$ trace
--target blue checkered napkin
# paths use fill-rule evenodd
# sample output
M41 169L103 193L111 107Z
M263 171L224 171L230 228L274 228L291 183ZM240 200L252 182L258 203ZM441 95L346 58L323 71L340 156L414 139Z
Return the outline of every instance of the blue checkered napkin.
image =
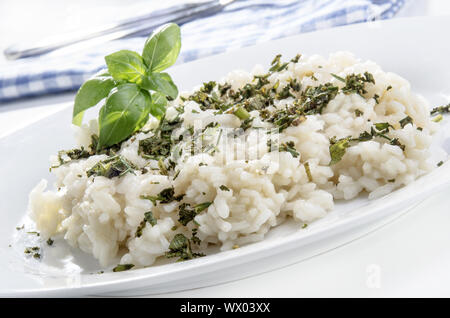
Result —
M207 56L291 35L337 26L379 19L387 19L394 16L406 0L250 0L234 2L217 14L192 21L182 25L182 50L177 64ZM131 38L111 42L98 47L92 47L86 52L75 53L68 55L48 55L9 62L0 68L0 103L26 97L76 90L83 82L100 69L105 67L104 56L112 52L122 49L141 51L145 38Z

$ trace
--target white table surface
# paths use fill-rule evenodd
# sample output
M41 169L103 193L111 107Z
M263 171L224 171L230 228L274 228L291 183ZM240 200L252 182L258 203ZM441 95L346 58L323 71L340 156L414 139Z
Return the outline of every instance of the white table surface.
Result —
M336 249L289 266L263 274L220 285L173 293L150 296L173 297L373 297L389 297L394 296L417 297L450 297L450 187L444 191L436 194L391 223L376 231ZM27 38L54 31L54 23L59 23L62 30L85 23L84 13L89 10L92 14L106 8L112 12L133 1L118 0L94 1L85 0L70 4L54 0L39 1L13 0L0 2L0 51L17 39ZM0 138L12 132L53 113L60 108L60 103L73 99L73 93L22 101L0 105ZM410 0L397 16L441 15L450 14L450 1L442 0ZM0 56L0 66L7 62Z

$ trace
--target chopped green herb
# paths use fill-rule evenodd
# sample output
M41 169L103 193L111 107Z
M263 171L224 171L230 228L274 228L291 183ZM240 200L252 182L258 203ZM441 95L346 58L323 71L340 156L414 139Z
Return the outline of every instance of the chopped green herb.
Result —
M355 113L356 117L359 117L363 115L364 114L361 110L357 109L355 109Z
M332 99L334 99L338 92L338 87L333 85L330 83L326 83L315 87L309 86L303 91L300 99L302 110L305 114L321 114L323 109L325 108Z
M295 57L290 60L290 62L294 63L298 63L299 59L301 58L301 54L297 54Z
M305 171L308 178L309 183L310 182L314 182L313 181L312 175L310 169L309 162L305 162L304 165Z
M214 81L208 81L210 82L203 83L203 87L201 89L202 92L208 93L208 94L212 92L212 91L216 85L216 82Z
M230 189L224 185L222 185L218 188L220 188L220 190L225 191L230 191Z
M149 211L144 214L144 219L153 226L155 226L157 223L157 221L154 217L152 212L150 211Z
M120 177L124 175L129 172L132 173L137 169L130 161L121 156L115 156L99 162L86 172L88 177L95 176L102 176L108 178Z
M178 218L179 223L180 223L185 226L191 221L194 219L197 214L197 212L189 206L191 205L187 203L184 203L179 206L179 220Z
M439 167L444 163L443 161L439 161L437 164L438 168Z
M199 213L203 211L209 207L212 203L213 202L205 202L200 204L199 204L194 207L194 209L195 209L197 213Z
M331 73L330 73L333 77L340 81L345 83L347 81L345 79L335 74Z
M250 114L243 108L241 107L237 109L236 109L233 114L238 117L238 118L242 120L246 120L250 118Z
M377 94L373 94L375 95L373 97L377 105L378 103L379 105L379 97L381 97Z
M178 117L170 121L163 117L154 132L154 135L148 138L139 141L138 154L147 159L152 159L157 160L168 157L175 143L171 136L174 130L181 127L182 122Z
M121 264L117 265L117 266L113 268L113 272L120 272L129 270L135 266L134 264Z
M193 253L191 249L191 244L190 240L186 238L183 234L180 233L175 235L171 242L169 246L169 251L165 254L167 258L179 257L178 261L182 261L192 259L197 257L204 256L204 254L198 253Z
M442 114L439 114L431 120L434 122L439 122L443 120L443 118Z
M389 130L389 128L393 128L393 126L386 122L384 123L378 123L374 124L375 128L381 133L387 133Z
M285 69L288 65L288 63L281 63L281 54L277 54L271 64L271 68L268 70L271 72L279 72Z
M330 141L330 145L329 149L331 160L329 164L330 166L335 164L339 162L345 154L346 152L346 148L350 147L349 142L351 138L347 137L348 138L344 138L337 140L333 137Z
M197 235L198 230L199 229L195 228L192 230L192 234L191 241L193 244L200 245L201 241L198 237Z
M430 113L432 115L445 113L449 113L450 111L450 103L447 105L443 106L439 106L432 109Z
M342 92L346 94L355 93L356 93L362 96L363 95L368 92L365 89L365 85L366 83L370 83L375 84L374 76L370 73L366 72L365 71L364 76L360 74L351 74L346 76L345 81L345 85L342 89Z
M400 124L403 129L407 124L412 124L413 122L412 118L410 116L406 116L406 117L399 121Z
M26 247L24 251L25 254L28 255L32 255L35 259L39 259L41 258L41 254L39 253L40 249L40 247L36 246L34 247Z
M139 225L136 231L135 237L141 237L143 232L143 230L146 226L147 222L154 226L157 224L157 220L154 217L152 212L151 211L144 213L144 218Z
M47 245L52 246L54 242L54 240L53 240L50 238L46 241Z
M299 156L299 152L296 151L294 142L292 141L288 141L290 142L283 143L280 145L279 150L281 152L287 152L291 153L291 155L295 158Z
M186 226L190 221L194 220L195 216L209 207L212 203L213 202L205 202L195 206L192 208L189 203L184 203L179 206L179 217L178 221L183 225Z
M172 188L167 188L161 191L157 196L143 195L140 196L141 199L146 199L152 201L153 205L157 206L156 205L158 200L161 204L171 203L170 202L176 201L180 201L184 198L184 194L176 196L175 197L175 192L174 187L170 187Z
M372 135L366 131L365 131L361 133L357 139L357 141L367 141L373 139L373 135Z
M63 150L59 151L58 154L58 159L59 165L57 166L52 166L50 169L56 168L69 162L73 160L77 160L87 158L96 153L94 152L90 152L85 150L84 147L79 148L81 149ZM64 157L68 157L69 159L70 160L65 160Z
M400 147L404 152L405 149L405 145L404 145L400 143L398 138L393 138L392 140L391 138L390 144L393 145Z

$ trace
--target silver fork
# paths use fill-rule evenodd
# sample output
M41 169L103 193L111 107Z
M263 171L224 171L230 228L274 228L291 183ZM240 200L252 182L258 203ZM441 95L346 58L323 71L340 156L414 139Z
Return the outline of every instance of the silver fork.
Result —
M6 58L12 60L40 55L54 51L65 47L86 46L89 42L98 44L117 39L133 36L147 34L154 29L165 23L172 22L180 24L194 19L198 17L209 15L217 12L221 10L227 5L236 0L195 0L187 3L178 4L151 12L134 18L123 20L117 23L105 25L97 28L74 33L68 38L66 34L55 37L50 40L43 40L32 43L18 43L10 46L3 52Z

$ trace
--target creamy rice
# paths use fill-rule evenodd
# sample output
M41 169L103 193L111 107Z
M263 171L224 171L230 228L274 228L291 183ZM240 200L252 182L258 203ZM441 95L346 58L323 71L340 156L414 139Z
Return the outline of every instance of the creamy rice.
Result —
M178 117L181 123L173 133L174 138L190 130L199 131L208 151L190 152L191 139L184 139L177 144L177 154L182 149L181 157L173 156L162 161L164 167L172 167L166 176L156 160L145 158L139 153L140 141L153 136L158 120L151 118L144 128L122 144L116 154L133 164L135 170L120 177L88 176L87 172L99 162L108 158L107 154L93 155L88 158L70 161L51 170L56 176L55 190L46 190L47 183L44 179L30 193L30 214L43 238L62 234L69 244L93 255L104 266L110 265L120 256L120 263L147 266L153 264L157 258L165 255L176 233L191 239L193 233L201 242L191 240L192 249L199 253L210 244L218 244L223 251L261 240L270 229L291 217L299 223L299 227L327 215L333 208L335 199L351 200L364 191L371 199L385 195L431 170L428 150L436 124L431 121L427 101L412 92L408 81L393 73L385 72L376 64L370 61L361 61L348 52L338 52L326 58L316 55L300 58L297 63L291 61L284 70L269 74L266 86L275 88L277 94L294 79L302 86L300 91L291 91L291 96L276 101L267 110L273 112L293 104L304 89L327 83L339 87L339 91L320 113L308 115L295 125L291 125L277 134L266 133L277 125L264 119L259 110L250 110L251 127L235 135L229 132L242 126L242 119L231 113L217 114L217 110L205 108L188 98L193 93L182 93L167 109L166 120L170 121ZM375 123L390 123L390 127L385 135L391 140L396 139L397 144L378 136L366 141L352 142L338 163L330 165L330 141L349 137L358 138L362 132L370 132ZM255 75L263 75L268 72L261 66L256 66L252 72L234 71L218 82L221 86L229 82L232 90L237 91L253 81ZM342 92L345 83L340 78L366 72L372 73L375 83L366 82L364 94ZM77 146L89 148L92 134L98 134L96 120L76 129ZM180 223L180 208L184 203L199 210L194 219L185 226ZM144 198L150 196L155 197L172 187L175 195L185 195L180 199L165 203ZM157 224L145 223L144 216L149 210ZM293 151L278 151L290 141L294 144ZM408 115L413 121L404 125L399 122ZM278 145L275 149L268 147L269 138ZM53 165L58 166L58 160L53 158ZM136 235L140 227L142 234Z

